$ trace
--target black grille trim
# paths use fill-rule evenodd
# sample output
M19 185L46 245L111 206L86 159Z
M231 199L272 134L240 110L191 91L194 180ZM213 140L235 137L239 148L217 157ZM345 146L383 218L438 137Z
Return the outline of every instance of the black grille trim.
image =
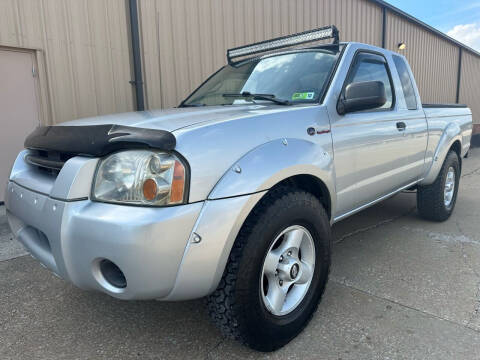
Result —
M28 153L25 157L25 161L29 164L31 165L54 170L59 171L60 171L63 166L65 162L63 161L56 160L52 160L29 154Z
M66 161L75 156L75 154L69 153L63 153L56 151L37 150L29 149L28 153L24 156L24 161L31 166L35 167L42 171L52 174L56 176L60 171L64 165Z

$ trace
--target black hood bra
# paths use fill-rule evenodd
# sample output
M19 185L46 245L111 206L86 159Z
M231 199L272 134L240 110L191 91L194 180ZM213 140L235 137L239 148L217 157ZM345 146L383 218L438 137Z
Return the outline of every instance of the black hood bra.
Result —
M24 144L25 148L37 150L54 151L71 154L93 156L97 157L106 155L115 151L123 149L140 148L152 148L160 150L169 151L173 150L176 145L176 138L172 133L164 130L149 129L109 124L104 125L74 126L45 126L37 127L26 139Z

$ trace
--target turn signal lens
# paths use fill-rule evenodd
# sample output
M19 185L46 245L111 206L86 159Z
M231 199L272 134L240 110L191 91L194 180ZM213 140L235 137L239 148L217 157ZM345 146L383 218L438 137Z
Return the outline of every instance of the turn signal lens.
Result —
M178 203L182 201L184 197L185 183L185 170L183 166L180 162L176 161L175 163L172 183L171 190L170 201L173 203Z
M154 200L157 194L157 186L155 180L151 179L148 179L144 182L143 187L143 194L145 198L146 199L152 201L150 200Z

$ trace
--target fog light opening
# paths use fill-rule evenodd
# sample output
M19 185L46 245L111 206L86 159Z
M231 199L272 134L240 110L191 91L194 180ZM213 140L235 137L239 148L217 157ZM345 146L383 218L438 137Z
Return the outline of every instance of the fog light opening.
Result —
M101 274L108 283L113 286L117 288L122 289L126 288L127 282L124 274L121 270L116 264L109 260L104 259L101 260L99 265Z

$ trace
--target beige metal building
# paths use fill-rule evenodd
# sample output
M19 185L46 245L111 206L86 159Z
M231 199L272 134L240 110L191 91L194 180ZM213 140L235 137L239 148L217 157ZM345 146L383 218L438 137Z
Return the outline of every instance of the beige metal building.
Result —
M388 4L379 0L0 0L0 185L4 183L10 162L21 147L24 138L36 124L53 124L77 118L147 108L163 108L175 106L214 71L226 63L226 49L240 45L332 24L338 26L341 41L360 41L398 51L398 43L406 43L406 49L401 51L410 61L424 102L466 103L472 108L476 132L480 132L480 54Z

